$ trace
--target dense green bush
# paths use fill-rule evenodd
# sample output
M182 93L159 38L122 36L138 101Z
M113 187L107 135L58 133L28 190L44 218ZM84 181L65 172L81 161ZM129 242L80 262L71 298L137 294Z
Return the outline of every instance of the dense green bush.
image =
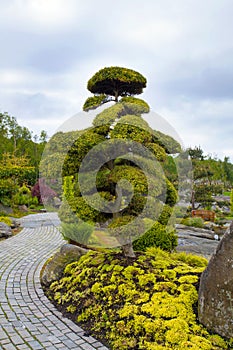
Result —
M68 223L62 222L61 225L61 232L62 234L64 239L70 241L70 240L76 242L80 244L87 245L89 241L91 235L93 231L93 226L87 223L79 221L80 222L74 223Z
M204 226L204 221L203 219L198 217L194 217L192 218L189 217L184 219L181 222L181 224L188 226L196 227L199 228L203 228Z
M120 101L121 104L122 102L126 110L127 114L141 115L143 113L149 113L150 109L149 105L143 100L141 99L130 96L126 96L128 97L122 97Z
M158 219L158 222L161 224L166 226L168 223L168 222L171 218L172 213L173 209L174 208L172 208L168 205L164 205L163 209Z
M17 191L18 188L13 179L11 178L1 179L0 177L0 203L4 204L2 205L10 206L12 197Z
M144 251L149 247L158 247L164 250L168 251L172 251L177 245L177 235L175 234L175 230L169 228L165 226L158 222L154 222L156 223L146 232L138 239L133 242L133 248L137 251Z
M18 189L17 193L13 196L12 201L13 205L25 205L29 207L38 205L38 201L37 197L32 197L31 190L25 185L24 185Z

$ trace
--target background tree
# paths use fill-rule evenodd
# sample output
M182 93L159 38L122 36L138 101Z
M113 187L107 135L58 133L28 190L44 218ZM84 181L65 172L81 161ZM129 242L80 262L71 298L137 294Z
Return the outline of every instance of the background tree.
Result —
M12 154L4 154L1 161L0 176L0 203L4 204L9 206L14 204L13 197L17 192L24 184L30 186L34 184L36 179L36 174L35 167L30 166L28 159L25 157L17 157Z
M210 208L214 200L213 196L217 195L222 194L224 190L232 187L233 183L231 180L233 177L233 166L229 163L229 158L225 157L224 161L214 159L210 156L203 156L203 151L200 146L193 149L189 148L188 151L192 160L193 170L193 185L192 208L193 210L200 206Z
M197 147L197 146L193 148L188 148L188 150L187 150L192 160L193 159L200 160L204 160L204 158L205 158L203 154L204 154L204 153L200 146Z
M47 135L45 131L41 131L41 140L32 140L32 132L27 128L18 124L17 120L6 112L0 114L0 201L2 204L11 205L13 198L19 190L24 184L30 187L34 185L37 180L40 160L46 143L46 139Z
M67 177L73 182L74 195L71 200L66 199L76 217L80 220L90 224L103 226L117 241L126 256L134 256L132 241L138 238L145 230L145 220L150 220L150 228L156 223L158 217L164 216L166 211L167 219L162 234L170 240L171 236L166 228L171 212L167 208L171 208L175 205L177 198L177 193L172 183L165 177L162 166L166 158L166 148L162 139L172 140L163 134L153 130L142 117L143 113L149 113L149 107L146 102L132 96L141 93L146 84L146 79L139 73L129 69L118 67L110 67L99 70L88 82L88 89L96 95L93 100L88 99L84 105L84 110L88 110L108 101L115 101L114 105L105 109L94 118L92 127L82 131L72 146L69 150L63 166L63 172L64 182ZM153 230L154 239L149 238L150 244L157 245L155 236L161 234L161 230ZM93 177L93 169L98 169L96 177ZM67 216L61 214L61 219L65 221ZM173 244L168 249L175 248ZM90 157L84 162L85 157ZM172 233L174 239L174 231Z

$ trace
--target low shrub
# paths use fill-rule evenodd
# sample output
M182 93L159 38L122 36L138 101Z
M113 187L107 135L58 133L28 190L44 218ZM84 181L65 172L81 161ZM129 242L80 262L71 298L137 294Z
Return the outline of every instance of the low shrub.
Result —
M204 226L204 220L202 218L196 217L192 218L188 217L190 218L186 218L181 221L181 224L188 226L196 227L199 228L203 228Z
M203 326L199 324L195 313L198 297L197 289L200 276L207 263L205 259L181 253L168 253L157 248L150 248L144 253L138 254L136 258L129 261L119 253L110 251L96 252L91 251L78 260L66 266L62 278L52 283L46 293L49 298L55 303L60 310L101 341L106 342L112 350L133 350L137 349L144 350L174 349L178 350L189 349L221 350L230 348L226 341L218 335L209 333Z
M24 185L18 189L17 193L13 196L12 201L13 205L25 205L29 207L38 205L38 201L37 197L32 197L31 192L31 190L25 185Z
M165 226L158 222L156 222L152 227L139 238L133 242L133 246L134 250L139 251L144 251L149 247L158 247L162 249L167 251L171 251L176 247L178 242L177 240L177 236L175 232L175 230Z
M5 216L0 216L0 222L2 222L8 225L9 226L11 226L12 222L10 218Z
M74 241L80 244L88 245L90 237L93 231L93 226L89 224L84 222L68 223L62 222L61 225L61 232L63 236L64 239L70 241Z

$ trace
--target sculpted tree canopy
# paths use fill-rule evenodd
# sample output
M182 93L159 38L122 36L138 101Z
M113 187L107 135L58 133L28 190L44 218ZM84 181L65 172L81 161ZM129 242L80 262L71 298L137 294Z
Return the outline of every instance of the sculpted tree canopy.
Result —
M129 96L141 94L146 86L147 81L145 77L139 73L131 69L119 67L107 67L100 70L89 80L86 88L96 96L87 99L84 105L83 109L86 110L92 109L97 107L100 105L109 101L118 101L119 96Z
M144 101L133 96L141 93L146 84L146 80L141 74L130 69L118 67L110 67L99 70L88 82L88 89L96 95L85 102L84 110L92 109L110 100L116 103L96 114L90 127L81 131L79 135L70 148L64 161L62 169L63 185L63 203L59 213L62 223L62 232L65 238L86 246L96 246L121 247L125 256L134 257L133 242L138 249L142 250L151 245L160 246L170 251L177 244L173 226L167 226L174 206L177 200L177 192L174 186L166 177L163 170L163 163L166 159L172 138L154 132L142 115L149 112L149 105ZM101 233L95 233L100 227Z

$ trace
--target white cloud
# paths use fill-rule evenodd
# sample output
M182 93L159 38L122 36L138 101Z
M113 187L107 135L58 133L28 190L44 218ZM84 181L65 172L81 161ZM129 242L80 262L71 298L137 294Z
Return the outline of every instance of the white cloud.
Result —
M0 18L5 23L12 26L12 24L20 30L24 30L32 32L40 32L59 31L57 32L70 30L73 25L81 24L89 7L85 2L78 0L71 0L67 1L63 0L14 0L10 2L7 2L3 8L2 7Z

